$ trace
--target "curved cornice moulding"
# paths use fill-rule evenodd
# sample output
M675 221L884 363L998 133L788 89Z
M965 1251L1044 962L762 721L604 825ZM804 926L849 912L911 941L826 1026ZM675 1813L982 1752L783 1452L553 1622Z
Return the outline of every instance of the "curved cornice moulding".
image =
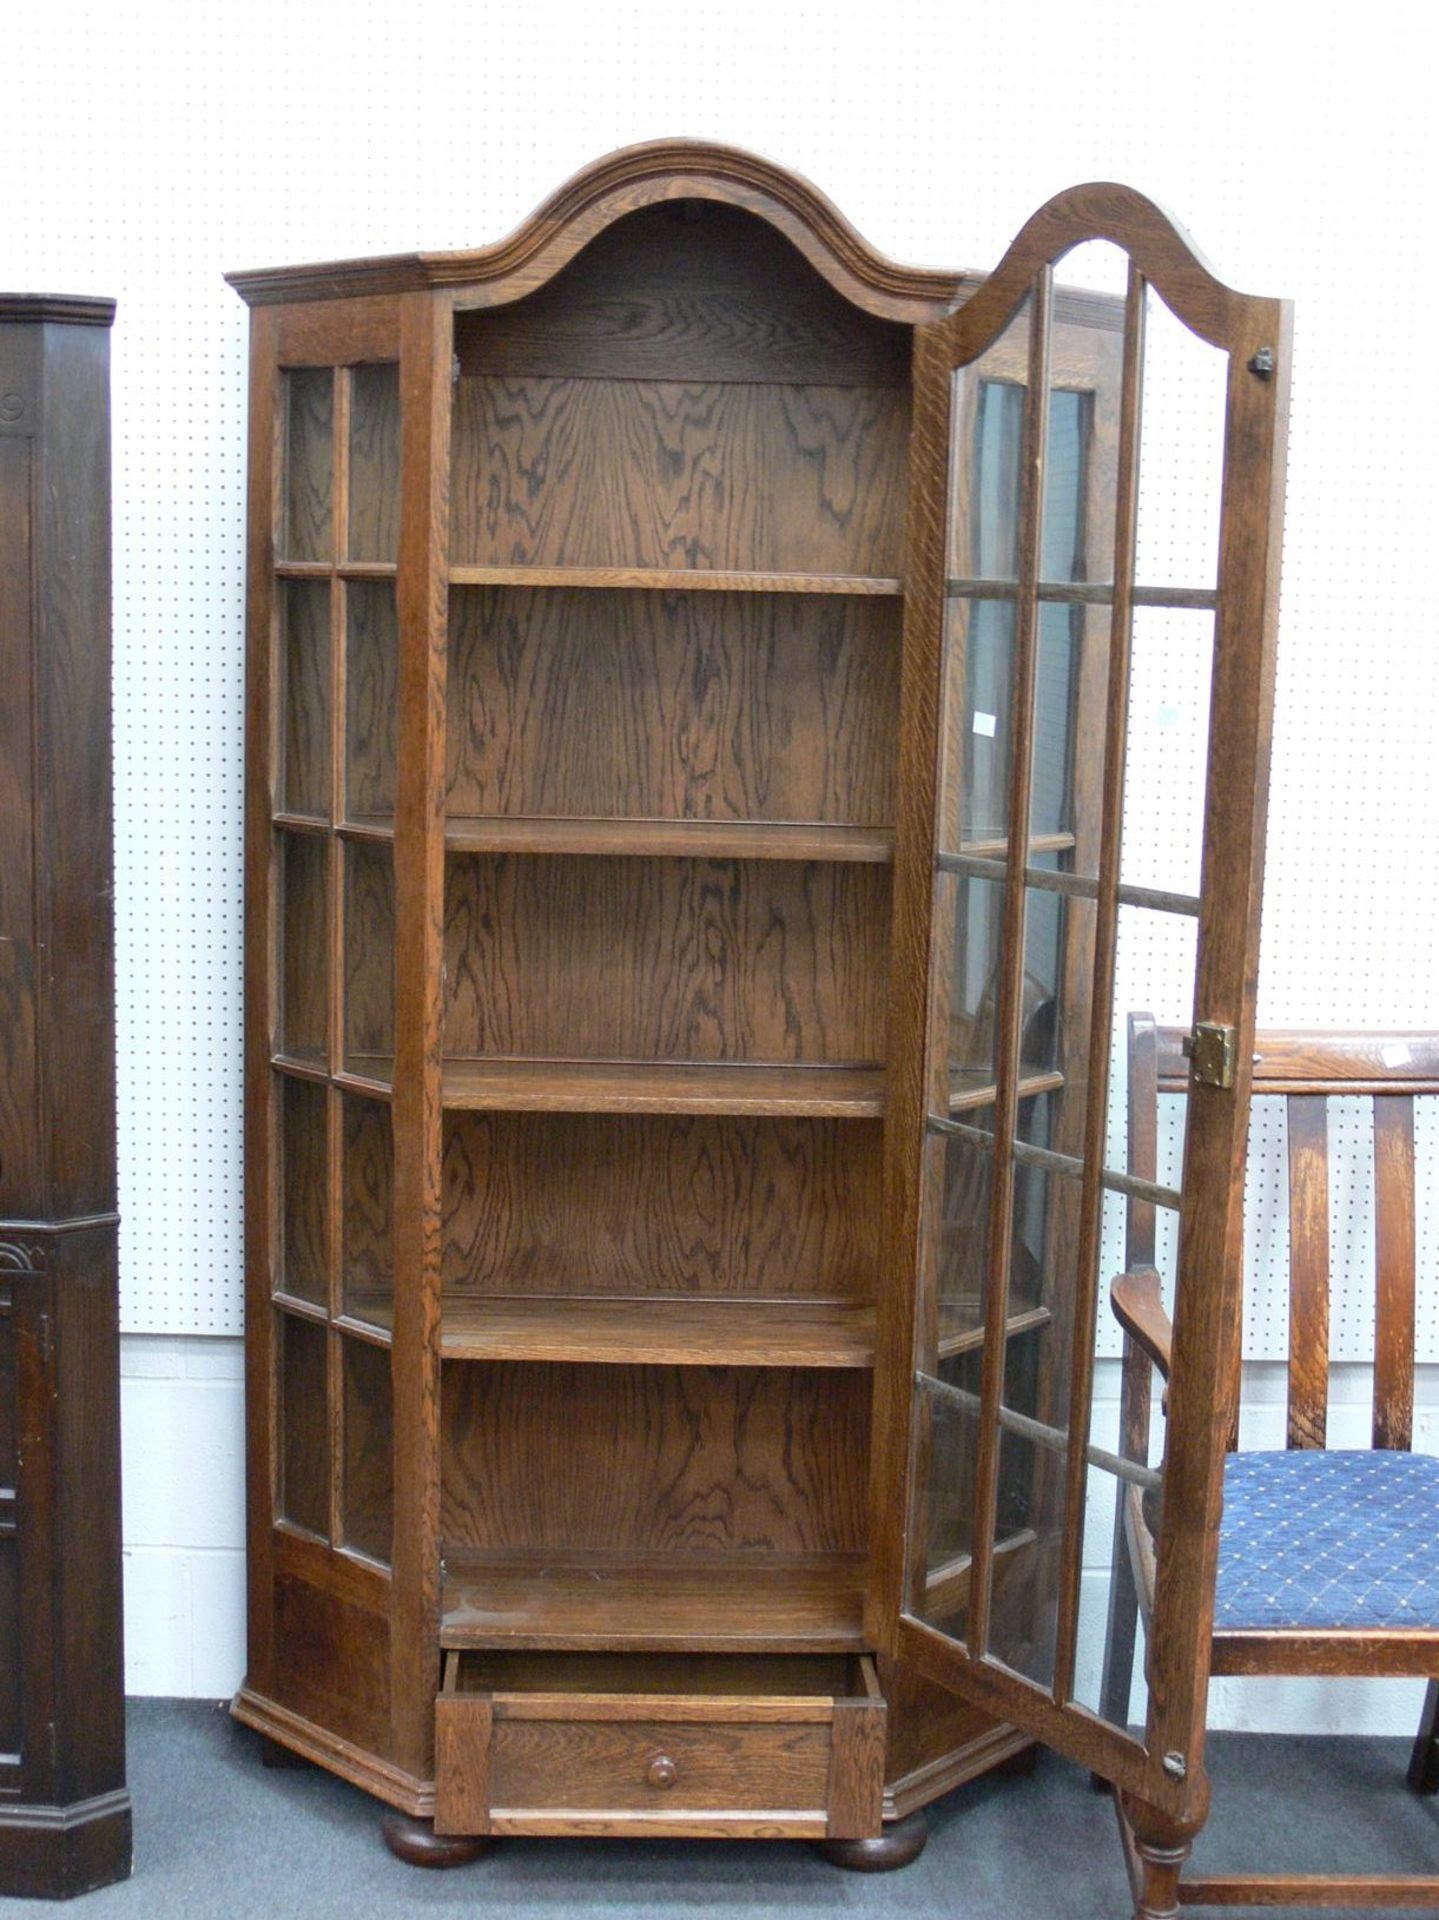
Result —
M762 157L724 145L685 140L663 140L619 150L577 173L507 238L485 248L235 273L226 278L250 305L451 287L459 307L483 307L511 301L545 284L603 229L630 212L667 201L707 198L762 217L789 239L830 285L860 308L880 317L916 324L942 316L976 277L897 264L876 251L812 183Z

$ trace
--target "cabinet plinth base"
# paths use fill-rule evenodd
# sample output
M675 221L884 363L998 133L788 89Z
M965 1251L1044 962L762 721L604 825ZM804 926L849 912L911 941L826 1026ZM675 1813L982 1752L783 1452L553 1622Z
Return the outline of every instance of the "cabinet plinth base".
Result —
M878 1837L863 1839L826 1840L815 1843L817 1853L832 1865L851 1871L866 1872L885 1872L905 1867L917 1859L928 1841L929 1825L923 1812L915 1812L886 1826Z
M0 1896L68 1899L129 1877L132 1861L132 1818L129 1791L122 1789L71 1806L0 1806Z
M398 1858L410 1865L430 1869L447 1869L467 1864L484 1854L492 1843L488 1838L476 1836L440 1836L435 1833L432 1821L408 1816L392 1810L384 1815L381 1822L381 1834L388 1849Z

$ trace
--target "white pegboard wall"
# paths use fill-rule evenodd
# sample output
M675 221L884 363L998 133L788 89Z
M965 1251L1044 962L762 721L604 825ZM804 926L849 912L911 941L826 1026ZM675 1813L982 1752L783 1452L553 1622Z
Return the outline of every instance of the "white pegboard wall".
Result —
M55 0L7 21L0 277L7 285L115 294L116 703L123 1310L127 1330L232 1333L240 1328L240 839L245 315L220 278L226 268L488 241L505 233L576 167L629 141L682 132L766 151L815 180L874 243L897 258L987 268L1037 204L1076 179L1127 179L1178 210L1234 285L1294 295L1299 313L1261 1018L1272 1023L1439 1024L1431 978L1439 833L1430 766L1439 719L1429 562L1438 511L1434 383L1405 376L1428 365L1435 255L1422 244L1437 182L1416 8L1319 9L1296 37L1283 17L1225 0L1200 12L1111 0L1099 32L1070 8L1024 0L979 12L934 0L780 5L760 0L689 10L645 0L592 9L534 0L255 3L241 8ZM1155 714L1151 752L1188 751L1198 705Z

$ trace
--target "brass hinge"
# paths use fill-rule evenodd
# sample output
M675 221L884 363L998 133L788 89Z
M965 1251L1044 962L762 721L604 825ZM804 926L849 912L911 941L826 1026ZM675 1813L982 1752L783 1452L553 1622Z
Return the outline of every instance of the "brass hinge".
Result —
M1182 1042L1182 1051L1191 1063L1191 1078L1193 1082L1222 1089L1230 1089L1234 1086L1237 1055L1237 1030L1234 1026L1200 1022Z

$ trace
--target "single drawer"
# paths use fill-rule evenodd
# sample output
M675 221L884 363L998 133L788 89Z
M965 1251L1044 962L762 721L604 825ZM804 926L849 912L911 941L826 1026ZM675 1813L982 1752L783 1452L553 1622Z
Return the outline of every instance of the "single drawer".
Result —
M584 1655L450 1652L436 1711L436 1831L443 1834L536 1833L866 1838L880 1832L885 1755L885 1706L868 1656L804 1657Z

